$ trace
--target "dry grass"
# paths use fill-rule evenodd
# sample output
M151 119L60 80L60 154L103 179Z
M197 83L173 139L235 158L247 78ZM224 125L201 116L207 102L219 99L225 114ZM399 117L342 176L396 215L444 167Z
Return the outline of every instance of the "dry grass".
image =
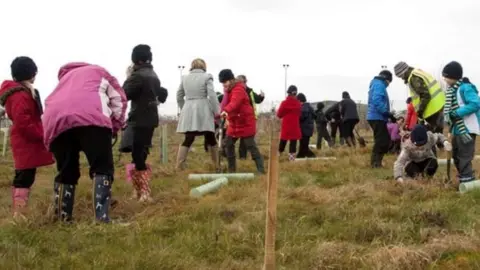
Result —
M258 177L253 181L241 183L232 182L217 193L200 199L192 199L187 196L192 185L186 180L189 172L210 172L212 167L202 147L203 139L197 142L196 151L189 156L189 170L176 174L173 165L179 136L171 136L169 166L156 165L154 169L153 192L156 203L147 206L128 200L131 188L124 180L123 162L130 160L125 156L118 164L113 194L120 203L112 212L112 216L121 218L132 223L127 227L116 225L93 225L90 186L85 165L76 200L75 210L76 224L68 226L51 222L49 207L52 199L52 183L55 171L52 167L41 169L34 187L28 221L15 224L10 218L10 180L13 174L11 161L5 160L0 165L0 227L0 269L260 269L263 259L265 208L265 177ZM338 162L324 161L287 163L282 158L278 197L277 269L480 269L480 238L478 234L480 213L480 192L476 191L462 195L447 189L440 184L445 176L445 167L441 167L437 178L424 183L410 183L400 187L393 182L390 169L373 171L368 168L369 156L367 148L352 152L346 148L322 153L337 156ZM239 171L252 171L255 165L248 160L238 164ZM159 165L159 147L156 143L149 161ZM394 157L386 157L387 168L391 168ZM263 142L262 152L267 153L268 146Z

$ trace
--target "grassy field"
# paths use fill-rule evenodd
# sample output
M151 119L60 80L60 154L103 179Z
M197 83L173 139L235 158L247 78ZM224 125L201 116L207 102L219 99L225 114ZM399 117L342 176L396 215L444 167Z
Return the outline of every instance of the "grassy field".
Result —
M155 204L145 205L129 200L132 188L124 180L123 164L130 159L125 155L117 165L116 180L113 191L120 204L112 211L112 216L131 222L129 226L92 224L91 182L87 177L86 164L76 198L74 214L77 222L71 226L53 223L51 218L52 184L55 171L53 167L41 169L34 187L27 222L13 223L10 217L10 186L13 173L11 156L0 164L0 269L260 269L262 265L264 240L266 177L259 177L248 183L231 183L215 194L194 200L187 195L191 186L187 180L187 174L195 172L211 172L213 168L201 145L203 138L196 141L196 151L189 156L189 170L175 174L173 165L180 136L171 136L169 154L170 165L155 166L152 187ZM387 169L374 171L369 168L369 148L353 150L341 148L334 151L326 150L318 154L336 156L339 160L289 163L282 157L279 184L277 222L277 269L480 269L480 206L480 190L463 195L444 187L445 167L440 167L438 176L428 182L409 183L403 186L396 185L390 176L394 157L390 156L384 161ZM158 136L149 161L160 165ZM240 172L254 171L253 161L239 162L238 168ZM269 145L262 143L262 153L267 154ZM480 163L474 165L479 170Z

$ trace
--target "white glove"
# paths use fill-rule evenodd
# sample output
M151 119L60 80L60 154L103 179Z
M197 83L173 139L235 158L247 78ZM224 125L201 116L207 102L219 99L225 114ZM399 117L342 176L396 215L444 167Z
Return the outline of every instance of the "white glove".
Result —
M443 145L445 149L445 151L449 151L448 152L452 151L452 146L450 142L446 141L444 141Z
M404 182L404 179L401 177L399 177L399 179L398 177L396 181L401 184L405 183Z

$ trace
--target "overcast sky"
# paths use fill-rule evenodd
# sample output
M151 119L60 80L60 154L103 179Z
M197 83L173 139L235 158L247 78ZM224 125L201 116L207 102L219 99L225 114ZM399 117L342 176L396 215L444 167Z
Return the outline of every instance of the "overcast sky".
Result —
M264 108L284 98L284 63L289 63L288 84L296 84L309 100L339 99L343 90L349 91L353 99L366 101L369 82L380 70L381 65L386 65L391 69L400 59L432 73L439 78L444 64L452 60L461 61L466 75L476 82L480 82L480 44L478 28L480 24L480 0L362 0L337 0L333 1L313 0L156 0L115 1L111 0L56 1L50 0L26 0L20 1L0 0L0 24L1 28L0 71L1 78L10 79L10 64L14 57L24 55L32 57L39 67L36 85L43 99L55 88L59 66L71 61L83 61L105 66L122 84L125 78L125 69L130 63L131 50L137 43L146 43L152 47L154 66L164 86L170 91L166 104L161 106L160 113L171 114L176 112L175 94L179 83L179 65L189 66L192 59L200 57L206 60L209 72L217 79L219 70L230 67L236 74L246 74L253 89L263 89L267 97ZM406 86L396 79L389 89L390 98L402 102L407 96ZM216 90L222 90L217 81Z

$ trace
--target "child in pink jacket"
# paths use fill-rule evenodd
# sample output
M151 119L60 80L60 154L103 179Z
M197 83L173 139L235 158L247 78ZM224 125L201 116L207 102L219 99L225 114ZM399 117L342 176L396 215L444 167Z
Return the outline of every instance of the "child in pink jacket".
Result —
M80 177L80 152L84 151L90 167L89 174L94 182L93 187L94 191L93 202L96 220L107 223L110 221L109 212L111 193L111 186L114 179L114 166L112 150L112 139L123 126L127 104L126 96L116 79L103 67L86 63L69 63L60 68L58 75L59 83L52 93L46 99L43 120L45 143L55 157L58 171L54 183L55 205L55 213L58 218L67 222L72 221L72 216L76 186Z

